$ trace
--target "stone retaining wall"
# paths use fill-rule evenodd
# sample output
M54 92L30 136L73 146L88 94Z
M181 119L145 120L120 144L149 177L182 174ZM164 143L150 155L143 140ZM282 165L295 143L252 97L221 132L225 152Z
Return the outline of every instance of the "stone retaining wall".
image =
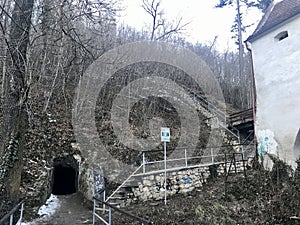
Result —
M205 184L210 177L214 177L224 175L224 164L218 164L220 165L215 165L195 168L191 169L184 169L179 171L169 172L167 174L167 195L172 195L180 193L186 193L200 187ZM141 181L138 182L138 188L132 188L133 195L131 200L136 201L140 200L145 201L153 199L155 200L159 200L164 198L164 173L159 174L151 175L141 177ZM237 172L243 172L243 162L237 162ZM233 165L231 168L231 173L235 172ZM229 168L229 165L226 167Z

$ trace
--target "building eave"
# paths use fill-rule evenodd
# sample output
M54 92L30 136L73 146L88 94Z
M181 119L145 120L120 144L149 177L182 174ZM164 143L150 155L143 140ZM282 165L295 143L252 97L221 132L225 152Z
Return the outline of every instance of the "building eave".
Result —
M278 23L267 29L262 32L258 32L251 35L246 39L246 42L248 42L252 43L257 40L264 36L273 31L290 22L298 17L300 17L300 13L297 14L292 16L285 20Z

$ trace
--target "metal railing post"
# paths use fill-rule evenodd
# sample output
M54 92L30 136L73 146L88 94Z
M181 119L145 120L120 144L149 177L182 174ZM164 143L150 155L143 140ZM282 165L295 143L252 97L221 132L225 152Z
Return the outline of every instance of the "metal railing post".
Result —
M103 202L107 201L106 200L106 191L104 189L103 196ZM103 206L103 211L105 211L106 207L104 203Z
M187 154L187 150L185 148L185 164L186 168L188 165Z
M143 171L144 174L145 172L145 154L143 151L142 157Z
M23 213L24 207L24 203L22 203L21 206L20 219L19 217L18 225L21 225L22 223Z
M92 222L93 220L93 225L95 224L95 209L96 205L96 201L94 198L93 211L93 215Z
M112 225L112 211L110 206L109 209L109 222L108 220L109 225Z
M11 214L10 217L10 225L13 225L13 214Z
M212 164L214 164L214 152L213 148L211 148L211 152L212 160Z
M129 217L135 220L143 223L144 224L153 224L153 222L147 219L145 219L136 215L135 215L128 211L126 211L117 207L118 206L111 205L110 203L104 202L103 202L108 208L107 213L108 211L108 215L107 214L103 215L100 215L95 213L95 218L97 218L102 221L105 225L111 225L113 224L112 211L114 210L120 213L125 216ZM97 197L93 197L93 198L96 202L99 201L101 202L101 200L96 198ZM105 218L106 218L108 219L106 220ZM108 216L108 218L107 217Z
M225 178L227 175L227 155L225 152L225 157L224 170Z

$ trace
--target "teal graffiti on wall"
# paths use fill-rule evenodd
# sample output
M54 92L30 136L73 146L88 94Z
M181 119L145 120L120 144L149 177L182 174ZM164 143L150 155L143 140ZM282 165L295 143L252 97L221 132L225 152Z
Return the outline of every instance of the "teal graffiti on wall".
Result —
M259 138L258 139L258 154L262 156L265 156L268 152L268 150L271 145L269 137L261 137Z
M274 134L271 130L267 129L265 130L259 130L257 133L258 146L257 147L258 153L260 156L264 156L267 154L276 154L277 150L277 145L278 145L275 139L275 135Z

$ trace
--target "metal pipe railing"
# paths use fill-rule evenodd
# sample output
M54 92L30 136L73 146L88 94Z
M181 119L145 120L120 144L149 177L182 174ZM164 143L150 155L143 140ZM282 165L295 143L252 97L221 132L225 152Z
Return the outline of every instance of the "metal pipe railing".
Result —
M224 162L224 153L218 153L221 149L233 145L226 145L222 146L213 146L209 148L200 148L197 150L203 150L205 149L211 151L207 155L191 156L187 155L189 150L195 151L195 148L178 148L183 150L184 157L182 157L167 159L167 163L171 164L173 161L172 169L176 170L177 169L187 168L197 166L201 166L201 164L206 165L209 163L212 164L219 164ZM164 160L159 160L151 161L147 160L146 154L149 154L157 152L161 152L164 150L158 149L154 150L146 150L142 151L139 155L141 164L123 181L121 185L119 185L107 199L104 199L105 202L107 202L127 183L130 179L136 175L142 175L146 174L151 173L161 172L162 169L156 166L165 162ZM211 157L211 161L207 161L203 163L202 159L207 159ZM181 161L183 162L179 164L174 165L174 162L178 162ZM199 162L190 162L193 160L202 160ZM235 146L241 146L239 144ZM245 152L241 152L242 154Z
M93 216L93 225L95 224L95 217L96 217L101 220L101 221L107 225L112 225L112 210L113 210L117 211L123 215L124 215L142 223L144 225L151 225L154 223L147 219L145 219L143 218L133 214L133 213L126 211L110 204L111 203L105 202L95 197L93 197L94 201ZM96 207L97 201L107 206L108 208L108 221L107 221L98 214L96 212Z
M226 123L227 119L227 116L225 112L221 110L213 104L208 101L205 98L198 94L193 91L192 89L188 88L187 88L188 90L202 107L206 109L211 113L213 114L219 119L225 123Z
M23 214L25 201L24 199L20 201L17 205L13 207L13 209L8 212L0 221L0 223L1 225L8 221L9 219L9 225L13 225L13 220L14 214L20 207L20 216L16 224L17 225L21 225L22 221Z
M110 196L104 201L106 202L111 199L113 195L117 193L128 180L130 180L131 177L135 174L136 174L137 171L141 169L143 165L141 165L126 179Z
M208 148L208 150L210 150L209 154L205 155L195 156L188 156L188 150L193 150L194 152L194 149L190 149L186 148L184 149L183 150L184 156L182 157L167 159L167 163L171 163L173 162L172 168L174 169L178 168L175 165L174 167L174 162L178 162L182 161L182 163L177 165L179 169L180 168L188 167L196 165L201 166L201 162L200 164L194 162L190 163L191 160L200 160L204 159L211 158L211 161L207 163L216 164L218 164L224 162L224 153L218 154L215 153L218 151L214 150L217 148ZM142 155L143 161L141 162L143 162L142 166L143 170L142 172L136 171L137 173L138 174L153 173L161 171L161 169L157 168L160 166L154 166L157 165L163 166L160 164L164 163L164 160L146 161L146 153L150 154L154 152L163 151L161 150L156 150L154 151L143 151ZM219 151L220 151L222 147L219 147ZM235 146L241 146L239 145L241 144L237 145Z
M167 159L166 162L169 163L179 161L184 161L184 166L179 166L180 168L184 167L188 168L186 167L192 166L187 162L190 160L195 160L200 159L211 158L211 163L214 164L220 163L224 162L219 160L217 161L215 160L217 156L218 157L222 157L225 155L223 154L208 154L210 155L200 156L187 157L172 159ZM150 161L146 162L144 166L142 167L146 169L144 169L142 174L145 174L147 166L152 166L152 168L155 167L155 164L160 164L164 162L164 160L158 160L156 161ZM156 170L150 170L152 171L147 170L147 173L154 172L155 174ZM199 166L202 164L194 164ZM172 168L176 169L176 167L172 166ZM212 149L211 149L212 151L214 150Z

